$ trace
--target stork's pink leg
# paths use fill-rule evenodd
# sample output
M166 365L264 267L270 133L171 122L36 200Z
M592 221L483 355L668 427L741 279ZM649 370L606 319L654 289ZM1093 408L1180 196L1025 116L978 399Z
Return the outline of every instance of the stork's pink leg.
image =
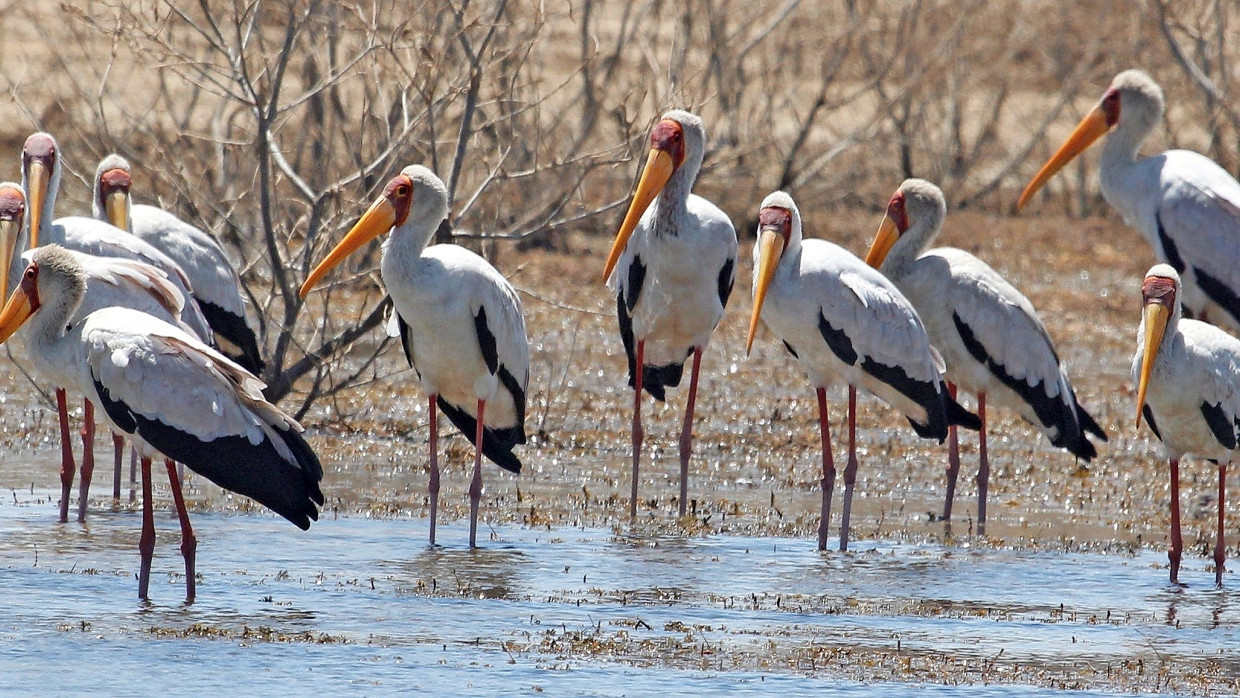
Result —
M113 500L119 500L121 496L121 490L123 466L123 454L124 436L113 432L112 438L114 449L114 465Z
M850 384L848 395L848 415L849 449L848 459L844 473L844 491L839 549L841 552L846 551L849 536L851 505L858 464L856 456L856 422L855 418L856 404L856 388Z
M60 475L62 488L59 517L61 523L67 522L71 488L76 468L73 456L68 417L67 398L65 390L57 387L56 394L61 440L62 459Z
M476 436L476 448L474 468L469 491L471 512L470 517L470 529L469 544L471 548L476 548L477 515L482 491L482 448L484 433L484 420L485 400L478 400L477 407Z
M1168 551L1170 566L1170 580L1172 584L1179 584L1178 577L1183 546L1181 528L1179 486L1180 482L1179 473L1179 459L1169 460L1171 492L1170 508L1171 518L1170 545Z
M182 533L181 550L185 562L186 578L186 603L191 603L195 600L196 590L195 565L197 540L192 528L184 499L180 480L175 463L170 459L165 459L165 466L168 472L170 483Z
M630 504L630 521L635 520L637 511L639 472L641 449L644 436L641 423L641 397L643 381L644 340L637 341L636 356L635 385L632 427L632 478Z
M133 503L135 496L135 489L137 468L138 460L139 460L137 451L135 447L131 446L130 451L130 461L129 476L130 492L129 501Z
M816 391L819 411L820 431L822 447L822 474L821 487L822 495L820 524L818 530L818 550L826 550L833 490L836 473L832 454L825 389L820 387Z
M958 434L956 425L950 425L948 432L948 449L949 460L947 470L946 493L942 519L950 525L955 491L960 465ZM957 396L957 385L948 381L947 386L950 397L955 400Z
M1219 472L1218 494L1217 539L1214 554L1216 581L1216 586L1221 588L1226 553L1224 541L1224 522L1226 477L1227 461L1220 461L1218 466Z
M692 448L692 436L693 420L699 375L700 361L703 350L699 347L694 347L690 384L684 423L680 440L680 463L681 471L679 507L679 516L683 518L686 514L688 469Z
M142 457L141 461L143 501L142 506L142 527L139 545L140 557L139 590L139 599L148 599L149 581L155 543L155 533L153 517L152 485L151 478L151 458Z
M979 392L977 396L978 414L981 424L981 428L979 432L979 469L976 480L978 491L977 534L985 536L986 512L986 505L990 467L987 451L986 418L986 392Z
M429 395L429 413L430 417L429 434L429 455L430 469L428 490L430 502L430 509L429 514L430 518L429 541L431 545L435 545L438 501L440 490L440 472L437 459L437 395Z
M80 476L80 492L77 521L85 522L90 487L93 476L94 463L93 452L93 445L95 434L94 409L90 399L85 399L84 404L84 414L81 435L82 439L83 455Z

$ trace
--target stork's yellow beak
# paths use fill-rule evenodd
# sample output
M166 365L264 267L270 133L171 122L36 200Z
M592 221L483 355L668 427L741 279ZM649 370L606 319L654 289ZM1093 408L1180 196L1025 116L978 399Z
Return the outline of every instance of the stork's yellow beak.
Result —
M604 282L608 279L642 216L651 203L665 187L675 170L675 166L671 154L659 148L653 148L650 152L629 208L609 254L603 274Z
M354 226L337 245L312 271L300 289L299 296L304 299L311 289L332 269L352 253L374 238L391 230L396 223L396 209L387 197L379 197Z
M893 246L900 236L897 226L890 216L885 215L878 230L865 260L866 264L876 269L880 267Z
M106 215L110 223L118 229L129 231L128 210L127 202L128 200L128 192L121 190L117 190L108 194L103 202Z
M1074 158L1102 136L1106 134L1110 127L1102 107L1098 105L1087 114L1052 157L1047 161L1023 191L1017 203L1017 209L1022 208L1033 195L1053 176Z
M10 280L9 275L10 265L14 255L17 254L16 246L20 231L21 224L20 219L0 220L0 252L3 256L0 260L0 264L3 268L0 274L3 278L3 284L0 288L0 294L7 290Z
M1144 349L1138 383L1138 390L1136 410L1136 426L1140 428L1148 385L1153 368L1170 316L1170 309L1155 299L1147 302L1144 311Z
M754 290L754 300L747 338L746 355L750 353L767 293L784 250L784 238L778 230L770 228L760 230L758 239L759 257L757 274Z
M27 177L29 193L30 229L29 247L33 249L39 246L39 235L47 193L50 183L50 172L46 169L41 161L34 160L30 164Z
M19 285L14 291L3 308L0 312L0 344L6 341L32 316L37 306L30 297L25 288Z

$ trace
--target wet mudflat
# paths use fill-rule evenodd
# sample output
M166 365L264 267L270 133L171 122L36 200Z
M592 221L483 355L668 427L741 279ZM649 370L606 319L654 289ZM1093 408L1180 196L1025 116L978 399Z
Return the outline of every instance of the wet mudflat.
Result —
M820 466L813 398L800 371L776 342L761 335L751 358L744 358L747 263L727 315L704 361L688 518L676 521L677 438L684 395L648 410L638 523L627 523L629 394L609 299L596 281L591 242L565 252L514 253L496 262L523 291L531 338L532 374L525 471L517 478L487 467L478 552L465 549L470 448L463 438L442 431L446 454L439 548L426 546L426 406L396 350L366 388L323 403L304 420L326 467L324 517L306 533L193 475L185 488L199 538L199 601L185 607L176 524L163 477L156 468L158 540L150 604L135 599L140 515L127 496L111 501L110 443L101 436L88 522L55 524L59 492L55 418L8 360L0 362L0 624L0 673L18 687L151 692L187 686L282 693L312 685L325 689L633 695L667 692L871 694L875 686L916 695L1037 695L1068 689L1215 694L1240 691L1235 574L1227 573L1224 591L1211 588L1215 468L1195 460L1184 466L1185 565L1183 590L1166 584L1167 473L1148 431L1135 432L1127 374L1139 311L1136 286L1149 260L1127 253L1143 244L1116 222L1069 222L1083 233L1069 236L1045 222L1005 221L1002 236L981 236L995 221L963 214L945 239L985 257L1022 287L1040 309L1085 404L1112 435L1093 464L1077 464L1007 412L992 411L991 520L984 538L974 531L976 437L967 435L952 532L939 520L946 448L916 440L905 422L870 398L862 398L853 550L846 554L814 550ZM835 434L843 417L842 390L831 394ZM1236 509L1227 507L1231 557L1236 555ZM863 250L862 235L822 234ZM1004 254L1015 239L1022 239L1022 260Z

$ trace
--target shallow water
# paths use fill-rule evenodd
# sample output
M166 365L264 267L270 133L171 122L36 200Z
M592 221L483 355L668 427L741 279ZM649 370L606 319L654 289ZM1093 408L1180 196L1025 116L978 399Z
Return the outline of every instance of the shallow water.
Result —
M681 692L868 694L873 680L902 681L887 687L918 695L950 695L952 687L925 685L927 665L938 664L947 680L1014 685L969 688L970 695L1034 695L1057 686L1093 686L1099 673L1131 673L1134 687L1153 688L1137 672L1207 673L1219 679L1239 676L1240 609L1232 592L1206 589L1207 572L1192 559L1183 573L1197 587L1169 588L1161 555L1033 552L866 540L852 553L817 553L811 541L776 537L633 535L598 529L535 530L507 525L480 532L489 539L479 551L465 549L466 527L458 522L441 526L442 547L427 547L425 520L347 517L321 521L305 534L271 516L197 513L199 601L185 606L175 518L157 514L158 542L149 604L136 600L138 515L131 511L93 513L88 524L57 524L50 493L14 491L0 507L0 592L6 611L0 619L0 675L46 689L158 692L183 688L285 692L312 680L316 690L430 689L482 694L511 691L611 695Z

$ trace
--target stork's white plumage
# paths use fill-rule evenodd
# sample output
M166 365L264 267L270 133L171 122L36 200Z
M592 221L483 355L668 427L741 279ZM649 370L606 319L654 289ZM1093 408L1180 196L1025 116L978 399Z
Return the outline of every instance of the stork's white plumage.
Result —
M680 517L686 514L688 466L691 453L693 419L701 356L722 316L734 283L738 243L730 218L711 202L691 193L705 154L705 133L701 118L679 109L665 113L650 135L651 149L632 201L605 266L604 277L617 296L617 314L629 368L629 385L634 388L630 519L636 516L639 465L643 434L640 415L642 389L663 402L666 388L680 385L686 358L693 357L685 418L680 441Z
M473 252L452 244L426 246L448 213L447 187L426 167L410 165L388 183L383 192L352 229L310 274L300 291L303 298L324 275L354 251L381 234L392 232L382 247L381 276L395 307L388 332L400 338L408 361L417 373L430 404L430 542L435 542L440 473L437 462L437 408L443 411L477 448L469 494L471 500L470 547L476 547L477 510L482 490L481 457L485 455L502 468L518 474L522 464L511 449L525 442L524 422L529 364L529 352L521 304L514 288L495 268Z
M98 401L113 429L127 433L143 456L143 523L139 596L146 599L154 540L150 474L151 457L164 455L182 528L188 600L195 598L195 541L172 460L179 461L224 488L252 498L304 529L316 518L324 498L318 484L323 474L317 458L301 435L297 422L262 398L263 384L255 377L184 330L133 309L112 307L96 311L74 323L73 319L87 292L87 276L77 257L57 245L49 245L33 251L30 264L0 314L0 343L29 320L26 349L74 378L74 388Z
M263 362L255 333L247 319L240 278L220 243L210 234L187 223L171 213L154 206L131 203L132 174L129 162L119 155L111 154L102 159L95 173L92 206L93 217L128 231L162 252L179 265L189 280L196 304L217 338L225 340L235 361L257 375L263 371Z
M818 533L818 549L826 547L835 469L831 452L825 390L841 382L849 386L849 454L846 472L839 549L847 550L851 500L857 466L855 450L855 404L857 387L865 388L905 415L919 436L944 441L950 424L978 430L980 420L960 406L949 394L941 375L943 361L934 353L921 320L911 304L892 282L843 248L821 239L803 240L801 216L792 197L781 191L766 196L759 214L758 241L754 249L754 302L746 349L751 348L760 318L802 365L817 392L823 451L822 512Z
M1101 191L1109 204L1146 238L1160 260L1173 266L1183 279L1182 307L1199 318L1240 331L1240 182L1206 156L1188 150L1173 150L1142 158L1137 151L1161 121L1165 108L1162 90L1145 72L1130 69L1116 76L1096 107L1083 120L1024 190L1017 205L1022 206L1059 170L1101 136L1106 135L1099 166Z
M66 250L77 262L85 275L87 286L81 305L70 321L75 323L96 310L113 306L128 307L151 315L189 331L180 318L184 303L182 296L163 271L147 264L129 259L100 257L70 250ZM34 251L17 254L26 245L27 231L22 227L25 216L25 200L18 184L0 182L0 238L9 261L6 265L6 292L10 291L10 279L14 288ZM76 466L69 446L66 387L73 387L76 382L59 363L46 361L37 351L28 355L37 376L56 388L58 409L62 416L61 521L67 521L70 492ZM81 470L78 521L84 521L94 466L93 451L94 429L93 406L87 394L84 404L83 456ZM116 454L114 470L114 497L119 497L121 437L114 435ZM17 335L22 340L26 332Z
M1105 441L1107 435L1080 405L1052 341L1030 301L985 262L957 248L926 249L940 233L946 212L946 201L939 187L922 179L906 179L892 197L866 261L891 279L917 309L931 342L944 357L949 387L958 386L977 395L980 420L977 531L984 535L989 471L986 436L986 410L988 399L1015 412L1042 431L1052 443L1089 462L1098 452L1086 436L1087 431ZM950 429L948 484L943 518L949 522L959 461L956 429Z
M1181 318L1181 278L1170 265L1158 264L1148 271L1142 286L1143 314L1131 371L1138 391L1137 426L1143 415L1152 431L1162 442L1169 462L1171 491L1170 581L1177 585L1183 545L1180 524L1179 491L1179 460L1189 453L1219 464L1217 538L1214 554L1216 584L1221 586L1225 560L1224 525L1226 470L1235 453L1240 435L1240 341L1214 326L1194 320Z

